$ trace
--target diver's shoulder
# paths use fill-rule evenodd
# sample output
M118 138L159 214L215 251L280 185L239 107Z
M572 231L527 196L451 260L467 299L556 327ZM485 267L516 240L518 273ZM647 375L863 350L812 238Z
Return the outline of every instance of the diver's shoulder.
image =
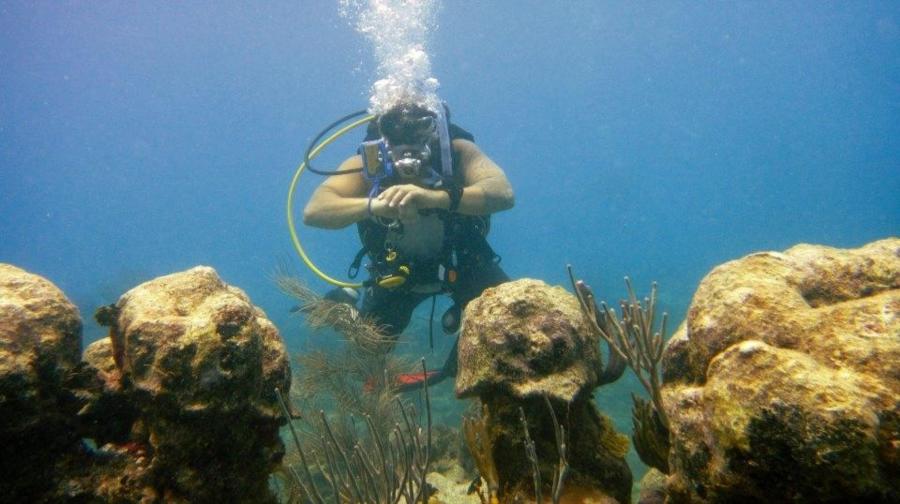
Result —
M483 154L479 147L472 141L465 139L458 139L460 138L452 140L453 151L464 159L471 159L482 155Z
M362 155L356 154L349 157L342 162L339 167L337 171L351 170L355 170L363 168L363 164Z
M467 139L461 138L456 138L452 140L452 144L454 149L473 149L478 150L478 146L472 141Z

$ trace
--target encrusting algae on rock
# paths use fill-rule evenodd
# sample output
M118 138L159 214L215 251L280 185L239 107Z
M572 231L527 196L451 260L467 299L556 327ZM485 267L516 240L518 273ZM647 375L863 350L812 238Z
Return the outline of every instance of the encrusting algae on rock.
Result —
M275 389L287 390L290 385L290 370L287 355L277 329L240 289L225 284L211 267L197 267L181 273L160 277L128 291L115 306L116 315L111 328L111 341L116 363L126 384L127 394L138 411L141 434L133 441L146 445L152 460L151 467L158 480L167 482L159 490L170 499L254 498L271 501L266 479L279 462L284 450L278 428L283 422L275 397Z
M4 466L0 480L0 497L17 502L202 502L217 501L276 502L267 480L285 452L278 429L284 423L275 401L275 387L288 390L291 372L284 346L275 327L241 290L225 284L211 268L201 267L152 280L127 292L116 305L100 310L98 318L111 327L111 337L91 343L80 360L81 322L77 309L50 282L11 266L0 264L0 417L23 419L23 425L3 423L0 432ZM29 382L39 389L29 393Z
M600 372L599 340L586 324L577 299L563 288L550 286L538 280L522 279L488 289L466 307L459 343L459 373L456 383L457 396L477 397L483 406L481 417L468 422L481 422L482 443L469 450L487 449L491 452L475 454L477 459L493 459L496 470L501 503L534 496L533 469L526 456L527 450L523 440L522 415L533 439L544 493L549 491L558 459L558 448L548 402L566 431L569 474L563 494L577 492L628 502L632 478L624 457L628 444L627 438L615 431L610 421L597 410L592 398Z
M79 407L74 393L66 387L80 361L82 328L79 311L55 285L43 278L11 265L0 264L0 420L0 499L27 501L32 496L51 492L60 453L77 449L81 439L75 428L75 416Z
M0 496L18 501L181 502L223 500L277 501L267 482L284 454L278 428L285 423L274 390L288 391L291 377L286 352L275 327L241 290L225 284L211 268L200 267L143 283L97 313L98 319L110 327L110 337L91 344L80 357L81 323L77 308L50 282L13 266L0 264L0 418L0 448L3 452ZM668 424L667 474L652 472L641 498L649 502L689 503L736 502L896 502L900 495L900 240L891 237L851 251L802 244L783 252L758 253L718 266L700 283L687 316L664 350L661 401ZM546 501L557 471L565 465L567 476L560 502L629 502L632 477L623 457L628 442L597 409L590 395L608 372L601 367L598 336L590 330L575 296L537 281L521 280L490 289L467 308L459 346L458 395L478 398L483 414L467 422L476 426L481 470L492 469L499 502L534 498L533 467L537 467ZM525 426L534 442L531 465L522 439ZM557 426L565 428L565 458L561 454ZM452 494L429 495L433 503Z
M900 376L896 373L900 355L900 239L885 239L851 251L801 244L781 253L758 253L717 267L700 283L686 320L672 338L665 353L664 402L670 420L672 449L668 458L672 469L667 484L669 502L744 502L757 501L850 502L896 502L900 495Z

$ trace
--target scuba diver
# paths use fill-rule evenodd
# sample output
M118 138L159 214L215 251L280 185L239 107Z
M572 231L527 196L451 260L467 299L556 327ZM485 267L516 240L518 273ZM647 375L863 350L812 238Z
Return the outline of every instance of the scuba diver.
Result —
M350 266L351 278L357 274L364 255L368 260L369 279L363 282L362 301L356 290L338 287L327 294L325 298L357 305L361 315L371 317L394 341L408 325L413 311L422 301L444 293L449 295L454 303L441 319L445 333L454 334L459 330L461 314L467 303L488 288L510 280L499 265L499 257L486 241L491 214L511 208L514 204L513 190L503 170L476 146L472 135L449 121L447 106L436 112L415 104L402 103L393 107L370 122L366 137L357 154L349 158L316 189L303 212L303 223L314 227L336 229L357 223L362 248ZM457 374L457 346L456 342L443 367L438 371L401 375L396 382L400 390L416 388L426 379L430 385Z

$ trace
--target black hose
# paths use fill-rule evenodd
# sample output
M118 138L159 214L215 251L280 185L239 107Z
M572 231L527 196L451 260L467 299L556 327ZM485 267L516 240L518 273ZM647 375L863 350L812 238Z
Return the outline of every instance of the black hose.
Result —
M433 325L437 294L432 295L432 300L431 311L429 319L429 348L433 354L434 349L433 334Z
M321 139L330 131L341 124L351 119L368 114L367 110L365 109L349 114L335 121L320 132L309 145L306 151L304 159L304 163L307 169L312 172L319 175L328 176L361 172L362 168L346 170L323 171L315 169L311 165L310 155L312 151Z

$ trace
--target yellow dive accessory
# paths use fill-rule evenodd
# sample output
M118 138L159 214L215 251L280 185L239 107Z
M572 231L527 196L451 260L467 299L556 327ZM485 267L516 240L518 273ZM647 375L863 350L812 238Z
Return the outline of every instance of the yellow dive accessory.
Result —
M402 285L406 282L410 272L410 267L403 265L398 268L396 273L389 275L382 276L377 279L377 284L383 288L390 289L398 287Z
M383 288L392 289L403 285L408 279L410 272L409 266L405 264L397 266L393 273L384 275L378 276L376 280L377 285ZM395 262L399 257L398 253L393 249L389 249L385 256L385 261L390 264Z
M333 278L322 271L312 262L302 246L296 229L293 216L294 194L300 177L308 165L309 161L319 155L323 149L348 132L373 120L376 116L369 114L341 128L327 138L311 148L297 169L290 184L287 201L287 220L293 246L307 267L321 279L336 286L341 287L360 288L362 284L343 281ZM406 278L402 277L399 285L403 283Z

